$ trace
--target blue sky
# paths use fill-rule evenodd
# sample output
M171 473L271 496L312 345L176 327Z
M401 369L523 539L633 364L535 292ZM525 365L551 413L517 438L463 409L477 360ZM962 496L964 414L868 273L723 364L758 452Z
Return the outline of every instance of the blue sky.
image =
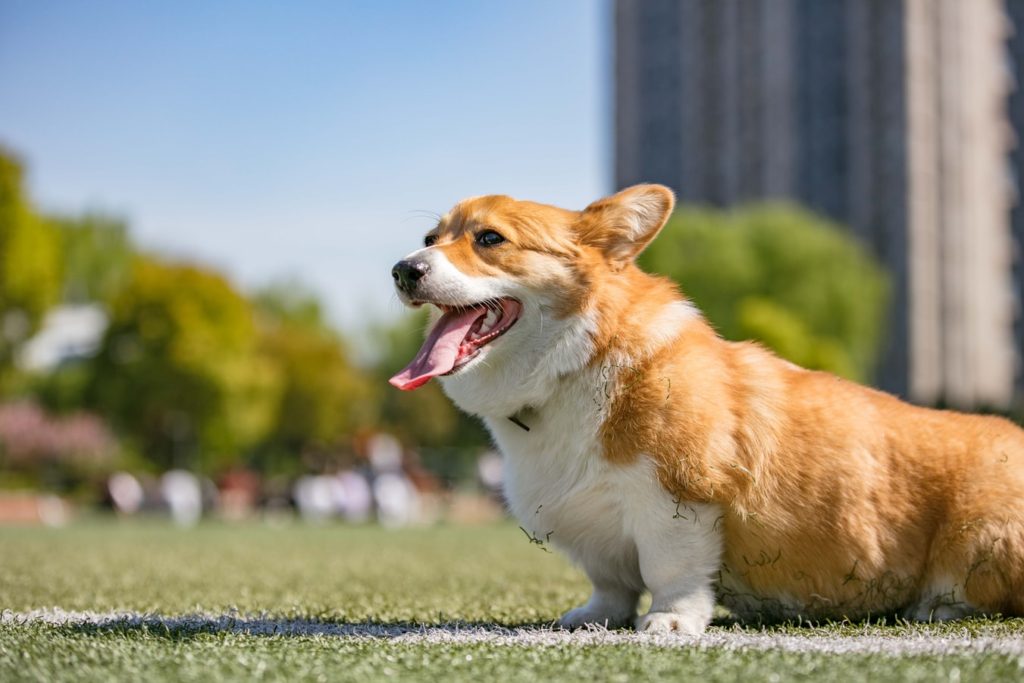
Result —
M412 2L379 0L320 2L63 2L0 0L0 142L19 152L28 166L30 189L38 205L53 211L105 210L127 217L140 244L221 268L246 288L287 276L299 276L321 294L337 322L348 329L401 311L390 290L390 264L416 246L431 222L418 211L442 212L463 196L498 192L578 208L611 189L610 8L606 0Z

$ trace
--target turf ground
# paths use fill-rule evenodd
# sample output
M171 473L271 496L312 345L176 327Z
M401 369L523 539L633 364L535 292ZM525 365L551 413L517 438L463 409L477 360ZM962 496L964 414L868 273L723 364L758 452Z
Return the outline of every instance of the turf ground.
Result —
M371 528L207 524L188 531L155 522L121 523L110 520L73 525L61 530L0 528L0 680L376 680L643 680L661 678L704 680L969 681L1024 680L1024 620L974 620L938 625L884 623L754 628L718 623L696 640L638 635L628 631L562 632L549 627L559 614L587 598L587 583L558 554L545 552L513 526L387 530Z

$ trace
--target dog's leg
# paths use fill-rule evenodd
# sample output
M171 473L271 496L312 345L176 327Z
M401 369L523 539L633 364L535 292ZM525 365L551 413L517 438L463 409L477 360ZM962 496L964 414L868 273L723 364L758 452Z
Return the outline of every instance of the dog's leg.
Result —
M959 514L938 530L933 540L928 565L918 600L906 613L909 618L924 621L943 621L998 613L1008 616L1024 616L1024 504L1017 499L986 498L980 489L960 503Z
M964 618L975 615L979 611L965 600L962 587L950 580L935 582L928 586L919 600L905 614L906 618L918 621L931 622L954 620Z
M711 575L719 568L722 544L721 532L715 529L713 522L718 516L716 507L706 505L687 505L687 515L673 517L671 513L650 517L635 530L642 579L652 595L651 611L636 620L636 630L656 633L675 632L686 635L701 634L711 621L715 600Z
M639 592L613 580L593 574L588 571L593 587L593 592L586 605L570 610L560 618L559 625L564 628L576 628L590 624L613 628L631 623L636 616Z

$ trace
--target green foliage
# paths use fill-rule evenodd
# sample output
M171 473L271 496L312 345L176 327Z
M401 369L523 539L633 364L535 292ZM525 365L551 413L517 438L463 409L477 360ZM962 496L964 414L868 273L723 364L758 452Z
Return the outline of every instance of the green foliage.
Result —
M47 411L57 414L69 414L86 406L86 393L92 381L92 364L86 360L77 360L74 362L64 363L49 373L32 377L29 391Z
M272 283L256 292L252 300L264 314L274 319L301 325L305 327L327 329L327 323L324 317L322 304L316 294L300 281L292 279L288 279Z
M222 276L193 266L167 264L141 256L134 262L127 283L112 300L110 325L98 356L94 360L87 394L89 402L134 441L144 459L159 467L187 466L213 472L238 460L244 450L269 433L282 382L277 367L260 353L252 306Z
M794 363L813 369L824 369L856 380L870 380L877 358L888 294L888 278L882 269L857 242L838 226L810 212L788 205L757 205L730 211L683 207L676 212L656 241L639 258L644 269L672 277L726 339L757 339Z
M371 423L375 417L374 391L368 377L351 364L342 340L324 324L319 303L315 296L294 283L273 285L256 296L260 312L260 349L265 358L276 367L282 382L281 391L275 406L272 429L254 455L254 463L269 471L286 473L296 471L300 463L299 456L310 452L335 450L349 442L356 430Z
M25 193L22 166L12 154L0 147L0 392L9 384L14 358L19 347L38 327L44 313L57 300L60 284L59 251L59 237L52 225L37 214Z
M91 302L110 303L130 276L134 248L125 223L119 219L97 213L91 213L78 217L61 217L52 219L60 234L63 283L63 298L65 302L78 304Z

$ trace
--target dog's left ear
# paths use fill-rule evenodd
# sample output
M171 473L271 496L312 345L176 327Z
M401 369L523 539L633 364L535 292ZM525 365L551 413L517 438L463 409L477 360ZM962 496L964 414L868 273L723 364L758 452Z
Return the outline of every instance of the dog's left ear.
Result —
M617 270L632 261L655 237L671 215L675 201L673 192L665 186L654 184L636 185L594 202L583 211L580 217L580 236L583 242L599 248Z

